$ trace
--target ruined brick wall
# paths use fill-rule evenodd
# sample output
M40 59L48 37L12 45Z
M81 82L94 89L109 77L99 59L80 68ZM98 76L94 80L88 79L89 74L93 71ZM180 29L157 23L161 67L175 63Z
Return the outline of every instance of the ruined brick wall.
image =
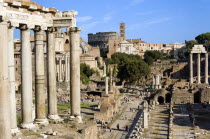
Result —
M111 58L111 54L112 55L117 52L117 48L121 47L120 46L120 38L116 38L118 39L110 39L108 42L108 49L107 58Z

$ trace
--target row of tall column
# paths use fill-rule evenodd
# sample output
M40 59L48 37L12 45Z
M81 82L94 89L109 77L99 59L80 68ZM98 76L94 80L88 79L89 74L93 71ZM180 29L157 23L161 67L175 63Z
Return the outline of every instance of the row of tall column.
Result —
M201 84L201 70L200 72L201 68L201 64L200 66L201 61L200 56L202 54L198 53L197 54L197 84ZM204 77L205 79L204 83L206 84L210 84L208 82L208 53L209 52L205 53L205 73ZM190 84L193 84L194 83L193 68L193 53L190 53Z
M48 120L45 111L45 101L48 97L48 118L55 120L60 119L57 112L56 77L55 48L54 43L54 28L49 28L46 30L47 34L47 70L48 74L47 95L45 91L45 87L44 58L44 48L43 37L44 29L37 26L33 29L35 33L35 99L36 113L35 122L32 116L32 107L33 103L32 92L32 55L30 41L30 32L31 28L27 25L22 25L18 26L21 31L21 79L22 92L21 96L22 118L21 128L34 128L34 122L38 124L48 124ZM0 22L0 32L5 35L0 35L0 64L1 62L0 71L0 135L0 139L4 139L11 138L11 128L12 132L18 132L17 124L16 109L15 86L15 80L14 57L14 29L16 28L11 25L8 27L8 22ZM70 61L66 61L68 66L70 67L70 71L71 75L69 74L70 83L71 91L70 90L71 98L71 115L80 119L81 122L80 111L80 56L79 52L80 46L80 28L76 27L72 27L69 32L71 41L70 44L71 48L70 50L70 54L72 57Z
M58 57L56 58L57 62L55 63L58 63L57 66L56 70L57 74L57 81L60 82L65 82L63 81L68 82L70 81L70 57L66 55L65 56L64 60L63 61L63 57ZM63 62L64 61L66 62Z

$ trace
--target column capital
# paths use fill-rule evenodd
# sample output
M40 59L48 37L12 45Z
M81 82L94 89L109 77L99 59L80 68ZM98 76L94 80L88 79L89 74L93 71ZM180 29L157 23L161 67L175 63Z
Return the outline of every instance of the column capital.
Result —
M68 30L71 32L80 32L81 30L81 28L79 27L72 27Z
M10 29L14 28L19 27L19 23L15 22L9 22L8 25L9 30Z
M35 26L34 30L33 28L34 32L40 32L41 31L41 27L39 26Z
M57 30L53 27L48 27L46 31L49 33L52 33L56 31Z
M30 30L35 28L35 26L33 25L22 24L19 26L20 30Z

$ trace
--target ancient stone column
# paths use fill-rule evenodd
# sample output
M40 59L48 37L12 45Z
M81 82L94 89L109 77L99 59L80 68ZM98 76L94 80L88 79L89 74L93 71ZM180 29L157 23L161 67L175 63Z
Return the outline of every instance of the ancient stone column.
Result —
M108 77L105 77L105 95L108 95L109 90L108 89Z
M152 88L155 89L155 76L153 74L153 79Z
M104 71L103 69L104 75L102 76L106 77L106 65L104 61Z
M110 85L109 83L110 92L114 91L113 90L113 76L112 78L113 70L111 66L110 69L110 75L109 73L110 77Z
M48 120L46 119L45 108L46 93L45 92L45 81L44 64L44 50L43 35L43 31L38 27L34 29L35 35L35 95L36 117L35 122L39 124L48 124Z
M65 82L68 82L68 58L66 53L65 58Z
M190 84L193 84L193 53L190 53Z
M57 82L59 82L59 59L60 58L56 57L56 74Z
M73 27L69 29L70 35L70 57L71 55L70 61L71 65L70 66L70 86L71 110L71 117L77 117L80 121L78 122L81 122L81 118L80 101L80 34L81 28L77 27Z
M47 54L48 54L47 56L48 74L48 118L53 120L57 120L60 119L57 112L57 99L56 82L56 65L55 52L54 37L53 28L49 28L47 32L47 47L48 45Z
M63 57L59 58L59 82L62 82L62 58Z
M161 89L162 88L160 79L160 75L158 73L157 78L157 84L158 82L157 86L158 84L158 89Z
M208 81L208 53L209 52L205 53L205 84L209 84Z
M68 56L67 61L67 80L69 83L70 77L70 60Z
M201 83L200 70L200 53L198 53L197 56L197 83L200 84Z
M148 105L147 101L144 101L143 104L143 126L144 128L148 128Z
M158 82L157 73L155 76L155 89L158 89Z
M8 69L8 52L7 48L8 44L8 27L7 22L0 22L0 34L1 32L0 39L0 65L1 63L0 70L0 139L11 139L11 128L10 119L11 121L10 112L10 97L9 90Z
M13 134L18 133L20 132L18 128L17 127L17 121L16 108L16 104L15 87L15 73L14 56L14 27L10 26L8 30L8 58L9 74L9 84L10 100L10 105L11 115L10 113L11 119L11 133Z
M24 24L21 28L21 47L22 45L21 52L21 66L22 72L21 70L22 76L22 93L21 97L22 105L22 123L21 127L24 128L33 128L34 126L32 116L32 103L33 105L32 98L32 61L30 39L30 29L25 25Z

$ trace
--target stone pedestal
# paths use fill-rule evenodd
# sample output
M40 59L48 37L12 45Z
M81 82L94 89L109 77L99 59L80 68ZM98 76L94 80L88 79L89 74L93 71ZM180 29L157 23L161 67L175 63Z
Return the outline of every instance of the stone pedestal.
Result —
M39 124L48 124L48 122L46 118L45 109L46 92L45 91L45 82L44 65L44 52L43 35L43 31L38 28L39 29L35 30L35 65L35 85L36 89L35 89L36 113L36 117L35 122Z
M54 37L53 30L54 29L50 28L47 33L47 42L48 48L47 50L48 54L47 58L48 62L48 118L53 120L57 120L60 119L57 112L57 98L56 81L56 71L55 54Z
M21 66L22 72L21 70L22 76L22 93L21 97L22 103L22 123L21 127L24 128L32 128L34 127L33 123L32 114L32 103L33 105L32 98L32 63L31 59L32 61L30 42L30 29L25 26L21 27L21 47L22 45L21 52L21 62L22 62Z
M10 99L9 88L8 83L9 85L8 76L8 49L7 51L8 43L8 38L7 40L8 34L8 27L7 22L1 22L0 25L0 34L1 32L0 39L0 64L1 62L0 71L0 139L10 139L11 137L11 128L10 119L11 121L10 112Z
M71 110L71 116L74 117L78 117L78 119L81 119L80 100L81 102L80 97L80 34L81 28L75 27L71 27L69 33L70 31L70 57L71 55L70 61L71 65L70 66L70 86ZM83 121L78 121L81 122Z

